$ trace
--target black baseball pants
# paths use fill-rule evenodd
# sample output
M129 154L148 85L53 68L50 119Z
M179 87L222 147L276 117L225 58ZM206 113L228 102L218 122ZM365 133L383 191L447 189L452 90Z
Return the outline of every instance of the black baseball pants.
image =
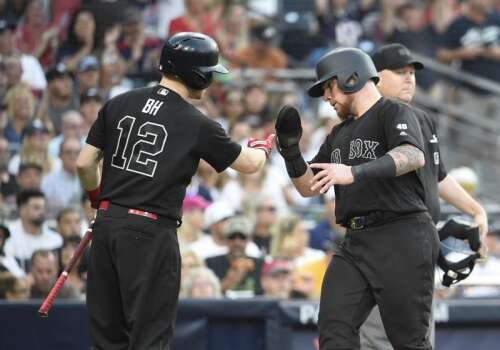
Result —
M434 279L434 271L439 249L439 239L434 225L429 215L425 212L417 214L405 215L384 224L359 230L348 230L344 242L338 252L333 258L325 274L322 289L318 324L321 350L348 350L360 348L359 329L376 303L379 307L382 319L388 337L395 350L431 350L432 348L427 338L432 302Z
M94 226L94 232L89 257L87 303L91 339L95 350L168 350L172 338L177 307L180 282L180 256L176 232L176 224L171 220L160 218L156 220L127 213L128 209L110 204L106 211L99 210Z

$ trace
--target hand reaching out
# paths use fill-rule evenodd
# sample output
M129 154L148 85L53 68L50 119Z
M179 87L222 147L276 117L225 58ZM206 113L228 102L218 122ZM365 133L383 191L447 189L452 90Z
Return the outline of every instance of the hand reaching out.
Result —
M350 166L342 165L344 164L320 163L314 163L310 164L310 168L321 169L313 178L311 182L311 191L316 191L319 189L319 193L326 193L330 187L336 184L339 185L348 185L353 183L353 178Z

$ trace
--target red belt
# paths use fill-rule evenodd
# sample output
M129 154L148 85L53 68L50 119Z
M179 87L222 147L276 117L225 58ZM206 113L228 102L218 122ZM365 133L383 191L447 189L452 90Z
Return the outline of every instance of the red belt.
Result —
M154 220L158 220L158 216L156 214L149 212L131 208L125 208L128 210L128 214L143 216ZM100 210L108 210L108 208L110 203L108 200L104 200L100 202L99 207Z

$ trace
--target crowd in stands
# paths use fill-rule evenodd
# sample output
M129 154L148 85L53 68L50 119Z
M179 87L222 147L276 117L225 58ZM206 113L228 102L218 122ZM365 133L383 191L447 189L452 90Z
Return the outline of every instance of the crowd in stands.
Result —
M158 83L157 67L163 41L169 35L183 31L198 31L213 36L219 44L224 63L233 69L259 68L271 69L312 67L323 52L335 46L357 46L369 52L383 42L401 42L415 52L448 63L459 64L464 71L500 82L500 1L488 0L320 0L312 1L192 0L1 0L0 9L0 298L14 300L44 298L74 251L95 213L81 188L76 171L76 159L97 113L108 99L133 88ZM342 237L335 229L333 190L319 198L304 199L294 190L280 157L273 152L264 171L249 176L229 170L219 174L202 160L196 175L189 187L183 205L183 223L178 233L182 257L181 298L264 297L318 299L324 270ZM277 109L285 103L298 107L303 113L303 134L300 146L306 159L312 158L331 129L339 121L333 108L325 103L318 104L306 98L302 86L292 79L277 79L269 75L246 80L230 74L217 77L197 107L224 127L233 140L245 145L248 138L264 136L272 132ZM460 105L493 118L500 107L499 99L482 90L461 90ZM499 286L500 248L500 227L493 226L488 236L489 259L477 268L477 274L489 276ZM86 254L68 278L59 297L84 299L85 294ZM441 77L425 70L417 76L420 88L431 93L439 84ZM481 289L459 288L442 295L500 295L500 288ZM281 8L286 2L290 11Z

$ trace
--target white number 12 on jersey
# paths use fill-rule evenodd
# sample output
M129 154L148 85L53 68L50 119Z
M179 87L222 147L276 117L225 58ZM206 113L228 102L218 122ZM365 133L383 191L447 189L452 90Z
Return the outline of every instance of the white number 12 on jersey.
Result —
M116 149L112 157L111 165L117 168L147 176L154 177L158 162L154 157L163 152L168 134L164 126L153 122L147 122L141 125L136 131L138 139L133 145L129 145L129 140L137 118L130 116L124 116L118 123L117 127L120 132L118 137Z

